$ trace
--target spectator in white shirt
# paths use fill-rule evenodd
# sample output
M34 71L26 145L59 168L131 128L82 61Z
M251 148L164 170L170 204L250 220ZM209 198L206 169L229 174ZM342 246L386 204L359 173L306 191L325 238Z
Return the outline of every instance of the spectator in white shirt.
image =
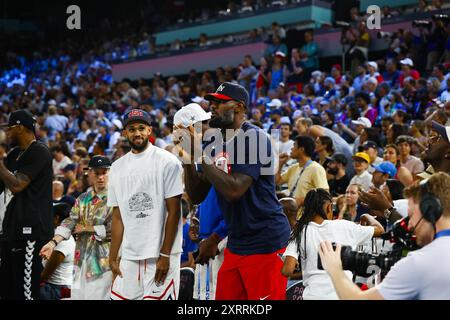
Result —
M62 146L56 146L51 149L54 158L52 163L53 167L53 171L55 176L64 174L63 170L67 165L72 163L72 161L69 157L65 155L61 147Z
M368 171L369 164L370 158L368 154L364 152L357 152L353 157L353 167L355 171L355 176L351 179L350 184L357 184L361 185L362 189L365 191L369 190L372 184L372 175Z

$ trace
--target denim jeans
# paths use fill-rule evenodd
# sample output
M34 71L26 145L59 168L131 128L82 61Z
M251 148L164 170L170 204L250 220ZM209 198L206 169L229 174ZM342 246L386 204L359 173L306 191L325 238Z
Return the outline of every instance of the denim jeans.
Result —
M63 298L69 298L70 296L70 287L63 285L57 285L49 283L45 283L45 285L40 288L40 296L41 300L59 300Z

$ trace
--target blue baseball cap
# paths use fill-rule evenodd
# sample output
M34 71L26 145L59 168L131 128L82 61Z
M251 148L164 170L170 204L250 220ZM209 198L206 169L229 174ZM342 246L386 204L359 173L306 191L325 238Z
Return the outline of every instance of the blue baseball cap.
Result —
M386 161L385 161L377 165L373 166L375 170L384 174L388 174L391 178L394 178L397 173L397 170L394 164L390 162Z
M125 128L129 123L134 122L139 122L144 123L150 126L152 121L150 116L146 111L139 109L133 109L131 110L125 114L123 122L123 127Z

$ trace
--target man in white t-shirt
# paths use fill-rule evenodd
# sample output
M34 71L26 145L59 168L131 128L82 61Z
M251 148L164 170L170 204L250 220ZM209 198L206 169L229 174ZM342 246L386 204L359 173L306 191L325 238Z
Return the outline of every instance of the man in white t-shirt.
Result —
M43 260L44 269L41 275L41 286L40 291L42 300L57 300L70 297L70 290L72 285L75 250L75 240L71 235L68 240L64 240L58 243L48 260ZM54 212L55 214L54 223L56 229L62 221L69 217L71 206L65 203L54 204Z
M150 116L145 111L133 109L124 116L124 132L132 150L114 163L111 168L108 192L108 206L113 207L112 236L109 260L113 276L113 282L111 290L111 300L174 300L178 298L180 275L180 259L182 251L182 221L180 211L180 202L183 191L181 163L174 155L150 144L148 140L152 130Z
M53 160L52 164L53 168L53 172L55 176L60 175L64 175L63 169L67 166L67 165L72 163L72 160L64 154L62 149L60 146L56 146L51 149L51 151L53 155Z
M364 152L357 152L353 157L353 166L355 171L355 175L351 179L349 184L357 184L361 185L362 189L367 192L372 185L372 175L368 171L370 160L370 158L368 154Z
M416 235L417 243L422 249L411 252L393 266L380 285L363 292L347 278L342 269L342 263L340 257L341 245L338 244L335 252L329 242L322 242L319 251L323 265L331 277L338 296L342 299L361 299L378 300L382 299L395 300L409 300L450 299L450 246L450 199L447 194L450 189L450 175L440 171L419 184L408 187L404 193L408 201L409 229Z

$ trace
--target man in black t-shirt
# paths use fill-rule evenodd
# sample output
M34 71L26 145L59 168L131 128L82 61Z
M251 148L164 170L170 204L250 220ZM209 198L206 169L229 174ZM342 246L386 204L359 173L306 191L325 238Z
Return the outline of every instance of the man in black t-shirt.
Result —
M3 233L0 238L1 252L0 279L0 299L28 300L39 299L39 290L40 276L43 267L39 254L41 247L53 237L52 178L52 157L50 152L44 144L36 141L35 134L35 121L31 113L25 110L18 110L11 114L5 131L11 144L17 146L11 150L7 156L0 154L0 188L11 195L11 199L7 205L3 225Z
M328 159L329 161L326 168L327 172L327 177L331 195L334 197L345 194L347 188L349 184L350 180L345 171L347 163L347 159L344 154L336 153L332 157Z

